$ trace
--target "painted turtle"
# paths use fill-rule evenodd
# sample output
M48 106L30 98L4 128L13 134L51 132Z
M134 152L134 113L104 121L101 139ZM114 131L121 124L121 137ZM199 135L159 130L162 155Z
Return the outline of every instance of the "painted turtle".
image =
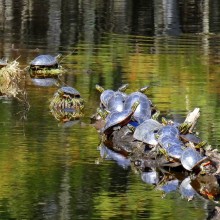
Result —
M163 126L160 123L155 120L151 119L148 119L144 121L144 122L137 126L134 132L133 137L138 140L151 145L157 145L158 142L156 138L155 137L155 133Z
M164 136L169 137L175 138L173 137L179 137L179 132L178 128L174 127L176 126L169 125L165 125L167 126L164 126L159 130L157 134L161 137L166 137Z
M106 123L104 128L103 129L104 134L108 135L112 133L114 129L115 126L117 126L121 127L127 124L130 120L139 104L139 102L135 102L132 107L132 109L128 110L123 110L122 112L114 111L109 114L106 118Z
M107 110L111 112L116 111L120 112L124 110L124 96L120 93L122 92L115 92L109 99L107 105Z
M190 171L197 167L198 166L207 159L207 157L203 157L199 152L194 149L190 147L189 147L185 149L182 154L181 159L181 163L184 168L189 171Z
M132 106L134 102L139 101L140 103L140 104L137 108L134 114L134 119L139 123L141 123L146 120L150 118L151 118L151 103L147 96L140 92L134 92L127 96L127 97L125 100L124 105L124 109L131 109Z
M176 159L180 159L182 155L183 151L183 146L179 144L171 144L166 150L168 156Z
M59 67L58 60L58 59L60 56L61 55L56 56L48 55L40 55L35 58L35 59L31 61L30 66L31 69L35 70L47 68L50 69L54 68L55 69Z
M162 148L166 149L170 146L175 144L176 145L184 146L184 145L178 138L170 136L161 136L158 138L158 142Z
M104 88L99 85L96 85L96 89L100 92L101 92L100 98L101 104L105 107L107 107L108 100L114 95L114 91L112 90L108 90L110 89L105 90Z

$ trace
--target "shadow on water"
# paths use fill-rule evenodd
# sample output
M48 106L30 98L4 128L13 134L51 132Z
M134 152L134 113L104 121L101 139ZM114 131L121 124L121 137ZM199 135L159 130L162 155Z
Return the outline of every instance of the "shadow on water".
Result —
M166 1L150 0L89 1L69 0L32 0L0 0L0 58L6 58L10 61L17 59L26 77L24 85L28 102L30 106L23 116L27 120L20 120L21 104L14 98L0 100L1 149L0 154L0 218L5 219L154 219L182 219L183 214L188 219L214 219L211 215L219 210L215 205L199 198L189 202L180 198L176 193L171 193L161 200L161 192L153 190L151 185L147 185L135 174L109 161L102 163L98 166L95 162L99 154L96 148L100 141L97 131L90 125L90 117L99 105L99 94L95 89L96 84L116 90L122 84L129 83L128 91L135 91L144 86L150 85L148 95L166 117L181 120L182 116L196 107L201 108L201 115L197 126L201 137L215 147L219 149L220 133L220 108L219 95L220 81L218 76L219 68L219 24L220 20L219 1L197 0L170 0ZM50 100L61 85L72 86L78 90L85 101L84 117L71 126L61 126L51 113L49 109ZM64 55L61 64L66 70L60 78L62 84L57 84L54 80L33 82L25 69L38 54L50 54L55 56L60 53Z

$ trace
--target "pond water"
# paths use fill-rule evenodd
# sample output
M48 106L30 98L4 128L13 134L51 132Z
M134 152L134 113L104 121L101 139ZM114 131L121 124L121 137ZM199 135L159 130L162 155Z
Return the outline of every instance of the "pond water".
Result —
M26 111L17 99L0 99L0 123L1 127L0 138L0 219L144 219L189 219L211 219L210 215L216 205L209 201L198 197L191 201L182 198L178 192L173 192L163 197L162 193L151 185L143 182L140 177L129 169L124 169L112 161L100 161L99 165L95 162L100 158L99 146L100 138L96 130L90 123L90 117L99 105L99 94L94 87L97 83L105 88L116 89L124 83L129 83L128 93L149 84L148 95L163 115L179 122L183 121L188 112L198 107L202 110L197 126L200 137L216 148L220 148L220 62L219 58L220 46L220 3L216 0L179 0L160 1L128 0L95 1L63 0L0 0L0 56L11 60L18 59L21 68L25 68L33 58L39 54L64 54L61 64L67 71L61 77L62 85L68 85L78 89L85 101L84 117L70 127L66 127L55 119L49 109L49 101L60 85L55 85L46 87L35 85L25 70L26 78L22 85L27 93L27 98L30 108Z

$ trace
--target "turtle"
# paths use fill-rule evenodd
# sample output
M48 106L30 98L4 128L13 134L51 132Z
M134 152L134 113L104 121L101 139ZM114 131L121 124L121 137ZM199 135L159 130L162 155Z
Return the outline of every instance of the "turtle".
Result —
M123 84L123 85L119 87L117 91L114 91L109 89L105 90L104 88L97 84L96 87L96 89L100 92L101 92L100 98L101 104L101 106L105 106L103 107L107 108L109 99L113 98L112 99L111 103L112 102L114 102L114 98L111 97L118 96L122 96L124 100L127 95L123 92L127 89L128 85L129 84ZM113 105L114 104L110 105L112 107Z
M104 105L102 106L107 107L108 100L110 99L113 94L114 96L114 91L109 89L105 90L104 88L97 84L96 87L96 88L100 93L101 91L100 99L101 105Z
M179 137L179 132L178 128L172 125L166 125L164 126L159 130L157 134L158 134L159 137L166 137L164 136L169 137L175 138L173 137Z
M136 139L145 143L152 145L157 145L158 142L156 138L155 139L155 134L162 126L158 121L151 119L147 119L142 123L138 125L135 129L133 136Z
M45 55L40 55L35 58L35 59L30 62L30 69L34 70L45 69L43 68L50 69L57 69L59 66L58 61L58 57L59 59L60 55L54 56L47 54Z
M140 103L135 112L133 118L139 123L141 123L146 120L151 118L151 103L147 96L144 94L138 91L139 92L134 92L127 96L127 97L124 102L124 109L131 109L132 106L134 102L139 101Z
M168 156L173 158L176 159L180 159L182 155L183 151L183 146L179 144L171 144L166 150L166 152Z
M185 142L191 142L195 144L200 144L202 142L200 138L199 138L193 134L192 133L189 133L185 134L180 134L180 138Z
M162 148L166 149L170 146L176 144L174 145L184 146L184 145L181 141L181 140L176 137L168 136L161 136L158 138L158 142Z
M106 118L106 123L103 129L103 133L107 135L111 134L113 131L115 127L121 127L127 124L131 119L135 111L139 104L139 102L135 102L132 107L132 109L128 110L124 110L120 112L116 111L111 112Z
M111 112L114 111L116 111L120 112L124 110L124 96L120 93L122 92L115 92L109 99L107 105L107 110Z
M187 147L189 148L186 148L183 152L181 156L181 163L184 168L189 171L191 171L196 168L204 162L207 158L208 157L203 156L197 151L193 148L191 147Z

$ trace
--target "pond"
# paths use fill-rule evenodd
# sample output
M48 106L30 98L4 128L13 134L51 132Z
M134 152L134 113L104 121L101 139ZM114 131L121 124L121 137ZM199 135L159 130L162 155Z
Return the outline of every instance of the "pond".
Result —
M135 91L144 86L150 86L147 94L163 115L181 123L189 111L200 107L201 113L196 129L200 137L214 147L220 149L220 80L219 76L220 66L219 54L220 50L220 3L216 0L179 0L160 1L156 0L116 0L105 1L101 0L71 0L31 0L0 0L0 58L6 58L10 61L17 59L26 76L22 84L25 89L30 108L26 109L16 98L0 100L0 120L1 128L0 139L0 219L118 219L183 219L209 219L217 205L198 196L191 201L184 200L178 191L170 193L164 197L163 193L144 181L129 168L125 169L113 161L100 159L99 145L100 136L89 121L99 105L99 94L95 88L96 83L108 89L117 90L119 86L125 83L129 84L128 92ZM54 118L49 109L49 103L55 92L62 85L72 86L78 90L85 101L84 117L70 127L66 127ZM62 83L46 87L33 84L25 68L38 54L49 54L56 55L62 53L61 65L67 70L60 79Z

